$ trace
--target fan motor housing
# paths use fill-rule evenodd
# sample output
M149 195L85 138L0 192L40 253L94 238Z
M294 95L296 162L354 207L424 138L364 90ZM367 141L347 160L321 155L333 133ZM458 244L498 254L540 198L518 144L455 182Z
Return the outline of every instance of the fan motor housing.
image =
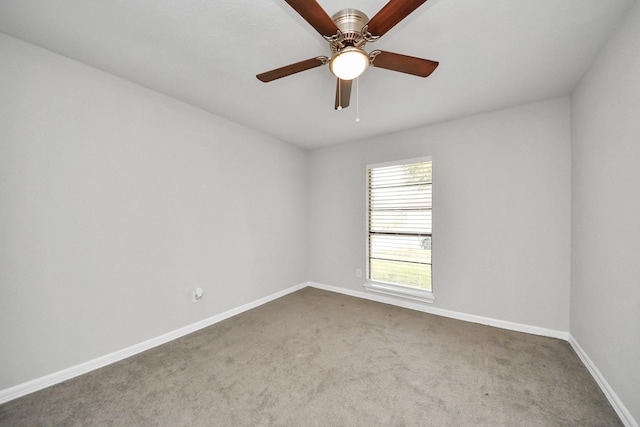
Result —
M341 37L337 40L331 42L332 54L338 52L345 47L350 46L361 48L367 43L362 33L362 29L368 23L369 19L363 12L356 9L342 9L331 17L340 31Z

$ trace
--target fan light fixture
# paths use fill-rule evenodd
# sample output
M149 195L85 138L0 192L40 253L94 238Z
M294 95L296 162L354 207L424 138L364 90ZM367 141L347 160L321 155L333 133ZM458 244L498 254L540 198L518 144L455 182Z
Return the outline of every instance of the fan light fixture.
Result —
M391 52L373 50L369 53L364 49L367 43L376 41L428 0L387 0L386 4L371 20L363 12L356 9L342 9L330 17L316 0L285 0L294 10L318 32L329 45L331 59L327 56L317 56L256 75L257 79L265 83L328 64L331 72L337 79L334 109L338 110L348 107L351 98L352 80L356 80L356 105L358 94L358 77L370 66L427 78L438 66L438 62Z
M336 53L331 60L329 65L332 73L338 78L342 80L352 80L358 77L365 71L369 64L369 58L365 51L357 47L349 46Z

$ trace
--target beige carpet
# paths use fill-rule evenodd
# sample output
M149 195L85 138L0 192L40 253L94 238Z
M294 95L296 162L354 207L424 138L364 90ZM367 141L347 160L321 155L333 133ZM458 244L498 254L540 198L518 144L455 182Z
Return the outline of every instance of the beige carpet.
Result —
M0 406L0 426L112 425L117 426L253 426L258 425L313 426L609 426L622 425L607 400L567 342L498 329L430 315L311 288L307 288L147 352Z

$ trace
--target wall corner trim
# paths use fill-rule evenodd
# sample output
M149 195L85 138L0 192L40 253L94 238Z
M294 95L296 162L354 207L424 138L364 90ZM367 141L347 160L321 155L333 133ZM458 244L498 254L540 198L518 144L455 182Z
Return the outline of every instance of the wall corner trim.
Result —
M0 404L4 403L89 372L106 366L194 332L279 298L308 286L305 282L286 289L202 320L151 339L80 364L47 375L0 391Z
M593 377L626 427L639 427L637 422L630 413L609 384L605 378L578 342L573 335L569 334L568 341L576 353Z

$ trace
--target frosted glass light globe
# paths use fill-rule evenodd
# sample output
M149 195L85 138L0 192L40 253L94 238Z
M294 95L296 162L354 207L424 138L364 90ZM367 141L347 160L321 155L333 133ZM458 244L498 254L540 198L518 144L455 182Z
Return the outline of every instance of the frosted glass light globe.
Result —
M369 57L363 50L355 47L347 47L334 55L330 62L330 70L336 77L342 80L352 80L358 77L365 71L369 64Z

